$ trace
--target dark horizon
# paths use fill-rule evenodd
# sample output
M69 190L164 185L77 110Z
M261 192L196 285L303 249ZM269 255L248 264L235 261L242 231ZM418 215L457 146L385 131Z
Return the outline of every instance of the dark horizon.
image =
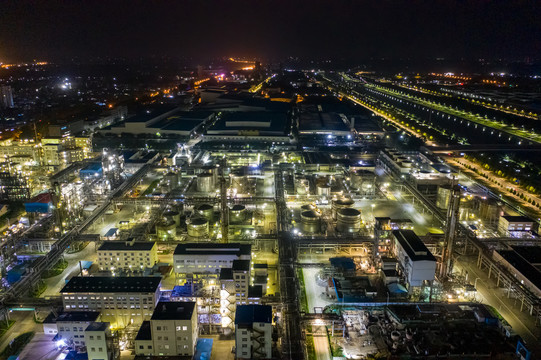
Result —
M397 2L388 0L376 1L326 1L296 2L263 0L256 3L249 1L220 2L216 1L195 1L150 3L142 1L83 2L53 1L3 1L0 17L0 60L5 62L38 60L64 61L73 57L138 57L161 56L202 58L236 56L264 59L271 59L291 57L329 59L409 58L414 59L438 58L537 59L541 53L541 5L535 1L428 1L418 0Z

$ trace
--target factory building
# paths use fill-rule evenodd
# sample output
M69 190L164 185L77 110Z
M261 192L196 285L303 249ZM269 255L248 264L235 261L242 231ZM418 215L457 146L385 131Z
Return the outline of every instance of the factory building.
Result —
M272 307L267 305L242 305L237 307L235 318L235 354L237 359L268 359L272 358Z
M498 227L498 231L502 236L521 237L531 233L532 231L536 231L536 223L531 219L527 217L523 216L510 216L504 215L499 218Z
M55 319L53 314L50 315L44 320L43 327L45 334L56 334L55 339L57 341L61 341L66 345L70 345L76 348L81 348L85 346L85 329L92 323L99 321L100 315L100 311L71 311L67 312L61 312Z
M158 356L193 356L195 351L195 346L198 334L197 311L196 302L159 302L156 307L150 320L143 322L135 338L135 355Z
M195 277L207 277L211 276L218 277L222 268L231 268L234 260L251 260L251 245L235 243L224 244L212 243L187 243L177 245L173 256L174 264L174 271L177 276L183 277L189 274Z
M110 321L113 327L123 327L149 319L159 298L161 277L72 277L60 292L63 303L64 311L97 311L101 312L102 321Z
M415 234L413 230L393 230L395 256L398 260L400 270L407 283L409 292L413 287L422 287L426 282L430 283L435 279L436 263L436 259L426 247L420 238Z
M498 263L502 265L516 278L525 286L538 297L541 297L541 247L537 246L511 246L511 249L505 250L498 250L494 251L494 260Z
M136 241L132 239L131 241L106 241L98 248L98 262L100 270L113 271L125 270L132 271L141 271L147 268L151 268L158 262L157 247L156 242Z

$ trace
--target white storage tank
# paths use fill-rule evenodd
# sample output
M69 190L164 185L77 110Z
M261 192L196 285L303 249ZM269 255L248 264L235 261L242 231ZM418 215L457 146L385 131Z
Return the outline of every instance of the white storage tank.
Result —
M197 191L201 192L210 193L215 191L215 178L213 174L209 173L201 173L197 175L196 181L197 187Z
M352 208L342 208L337 211L337 228L338 232L345 233L356 233L360 230L361 224L361 213L359 210Z
M198 217L187 219L187 232L190 237L196 238L200 238L208 236L209 230L209 223L207 219Z

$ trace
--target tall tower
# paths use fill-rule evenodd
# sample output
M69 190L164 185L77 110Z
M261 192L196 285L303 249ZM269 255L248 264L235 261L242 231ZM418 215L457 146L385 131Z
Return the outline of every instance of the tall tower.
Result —
M14 107L13 97L12 90L11 86L5 85L1 85L0 88L0 108L4 108L5 109Z
M446 222L446 227L442 257L442 262L440 268L440 279L444 279L452 273L453 265L452 254L453 256L454 246L456 239L457 226L459 218L459 211L461 190L459 186L457 185L454 179L450 195L449 204L447 211Z

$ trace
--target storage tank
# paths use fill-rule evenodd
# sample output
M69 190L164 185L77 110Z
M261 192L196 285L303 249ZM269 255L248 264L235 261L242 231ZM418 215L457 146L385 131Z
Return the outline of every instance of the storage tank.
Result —
M321 226L321 222L319 214L313 210L309 210L301 212L301 219L302 231L305 233L312 234L320 232Z
M361 226L361 213L359 210L352 208L342 208L337 211L337 225L336 225L338 232L345 233L355 233L359 231Z
M306 204L301 206L301 214L304 210L305 211L315 210L315 207L313 205L309 204Z
M187 219L187 232L190 237L201 238L201 237L205 237L208 235L209 231L209 223L207 219L198 217L193 218Z
M309 193L309 180L303 175L296 175L295 185L296 189L296 193L299 195L305 195Z
M444 186L438 186L436 202L436 206L441 209L447 209L449 205L449 201L451 193L451 186L447 185L442 185Z
M213 221L214 213L214 208L212 205L208 204L202 204L197 207L196 212L197 215L206 219L209 221Z
M489 222L497 222L502 212L502 205L496 199L490 198L485 199L480 199L479 208L479 215L482 220Z
M317 191L317 195L329 197L331 192L331 186L327 183L320 183L316 185Z
M413 162L408 160L406 160L401 162L401 167L404 168L412 168L413 164Z
M238 170L236 171L230 175L230 180L231 180L230 184L230 188L232 189L236 189L238 194L239 193L244 193L246 178L243 172Z
M179 226L180 224L180 213L176 211L171 210L164 212L164 216L169 219L173 220L175 222L176 226Z
M177 173L172 172L168 172L164 177L165 182L167 185L171 190L177 187L178 187L179 182L179 178Z
M176 235L176 222L171 219L165 219L157 224L156 227L157 236L159 239L174 238Z
M215 179L213 174L209 173L201 173L197 175L197 191L202 192L210 193L215 191Z
M349 208L353 207L354 203L355 202L351 199L347 198L340 198L342 199L337 199L332 201L332 203L331 210L333 219L336 220L337 218L337 211L340 209L345 208Z
M239 204L234 204L230 209L230 215L229 219L231 223L241 223L245 221L246 217L246 213L247 213L245 205Z

